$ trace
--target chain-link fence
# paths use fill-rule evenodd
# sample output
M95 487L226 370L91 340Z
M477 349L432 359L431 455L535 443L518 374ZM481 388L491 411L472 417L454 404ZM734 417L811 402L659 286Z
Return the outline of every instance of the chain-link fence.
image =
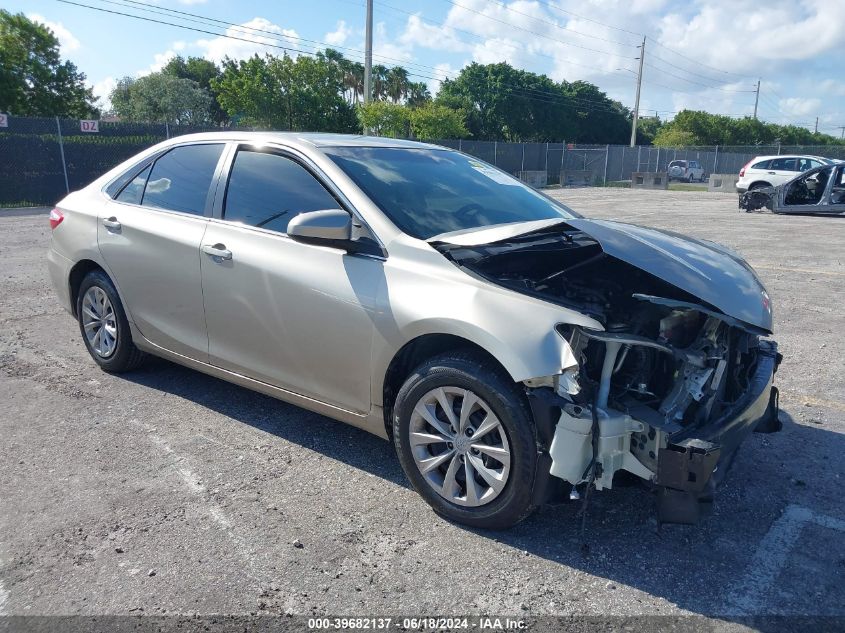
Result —
M52 205L68 192L82 187L125 159L154 144L173 136L221 129L155 124L98 121L94 124L66 119L8 117L0 114L0 206ZM669 163L677 159L698 160L707 173L735 174L748 162L758 155L805 154L845 159L845 146L798 147L794 146L767 146L662 148L646 146L588 145L565 143L517 143L464 140L443 140L435 142L477 157L538 186L549 184L578 185L601 185L609 182L630 180L633 172L665 172Z

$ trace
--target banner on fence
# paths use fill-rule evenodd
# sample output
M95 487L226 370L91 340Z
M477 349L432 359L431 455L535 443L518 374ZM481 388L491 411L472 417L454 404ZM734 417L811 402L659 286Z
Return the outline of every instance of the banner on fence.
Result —
M95 133L99 132L99 120L80 120L80 131L90 133Z

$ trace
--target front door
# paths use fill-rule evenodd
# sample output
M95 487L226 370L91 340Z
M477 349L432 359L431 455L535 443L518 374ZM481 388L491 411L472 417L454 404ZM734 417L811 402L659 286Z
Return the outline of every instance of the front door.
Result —
M383 261L367 255L350 255L342 249L297 242L285 235L289 219L302 212L340 207L339 202L306 167L290 156L243 146L234 157L219 220L211 220L203 240L202 279L211 364L360 414L370 411L370 368L375 306L383 284Z
M110 202L103 206L98 225L98 245L109 270L121 292L129 316L146 339L159 346L197 360L208 361L208 343L204 318L200 266L200 244L208 223L206 213L211 207L210 190L224 146L221 142L178 146L160 157L140 173Z

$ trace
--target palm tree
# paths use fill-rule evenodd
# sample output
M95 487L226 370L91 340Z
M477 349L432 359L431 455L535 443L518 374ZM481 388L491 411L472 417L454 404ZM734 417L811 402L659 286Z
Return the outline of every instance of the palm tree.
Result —
M409 82L406 93L406 104L411 107L417 107L431 100L431 95L425 82Z
M364 90L363 82L364 76L364 69L363 64L356 62L348 62L348 66L345 70L344 81L344 87L349 90L351 95L353 104L357 104L359 100L359 96L362 97Z
M371 74L372 80L373 100L379 100L384 98L386 94L386 82L388 70L384 65L373 65Z
M408 72L400 66L395 66L387 70L385 77L386 89L387 95L392 99L394 103L398 103L407 95L409 82Z

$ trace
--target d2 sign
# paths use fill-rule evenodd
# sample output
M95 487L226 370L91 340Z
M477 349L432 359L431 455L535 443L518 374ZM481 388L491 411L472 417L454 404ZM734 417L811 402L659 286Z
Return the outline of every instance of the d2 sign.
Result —
M99 120L80 120L80 128L82 132L95 133L99 132L98 123L99 125Z
M8 127L8 115L4 113L0 113L0 127Z

